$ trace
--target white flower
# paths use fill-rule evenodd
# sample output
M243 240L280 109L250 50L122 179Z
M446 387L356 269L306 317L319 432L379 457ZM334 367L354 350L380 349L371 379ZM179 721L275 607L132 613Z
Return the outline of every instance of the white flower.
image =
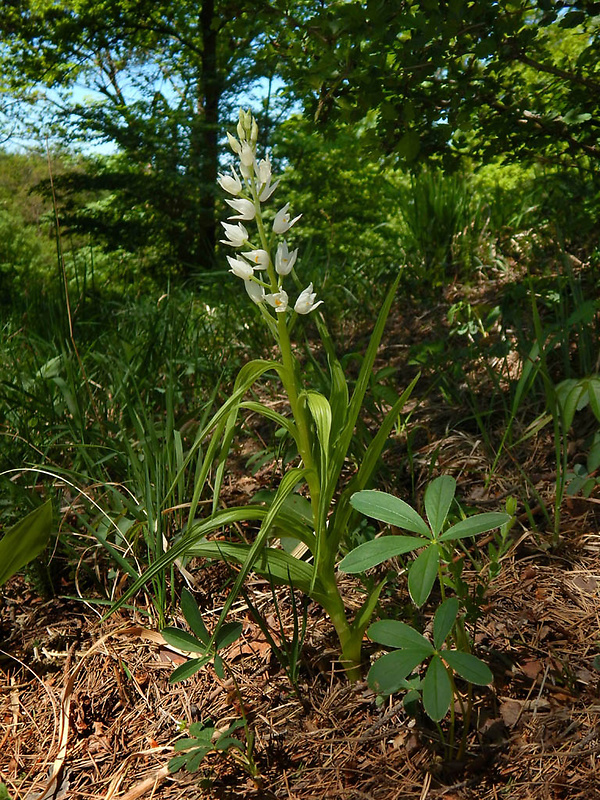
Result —
M287 293L283 290L279 291L281 292L266 295L265 298L270 305L275 308L276 312L281 313L286 311L288 307L288 297Z
M255 281L251 280L245 280L244 283L247 292L249 296L253 302L258 303L264 301L265 297L265 292L263 287Z
M235 247L239 247L245 245L249 238L247 229L240 223L235 225L224 222L221 223L225 230L226 240L219 240L223 243Z
M256 208L253 202L247 199L241 199L233 200L226 198L225 202L233 208L239 214L228 217L230 219L252 220L256 214Z
M280 181L278 179L271 185L272 176L270 160L267 158L262 160L257 164L255 164L255 172L258 183L259 201L264 202L269 199L277 187Z
M232 150L236 155L240 155L242 147L239 141L228 132L227 131L227 136L229 144Z
M218 183L225 191L233 195L236 195L240 193L242 189L242 184L234 168L232 168L232 176L226 175L219 173L218 176Z
M290 220L290 215L288 211L290 203L287 203L283 208L278 211L273 222L273 231L277 234L285 233L290 228L299 220L302 214L299 215L292 220Z
M268 157L265 159L261 159L255 166L255 173L257 178L260 185L263 185L270 181L272 176L271 165Z
M302 291L297 300L294 307L294 311L299 314L307 314L319 306L323 301L314 302L316 295L313 291L313 283L311 282L307 288Z
M248 281L253 275L253 267L246 261L229 256L226 257L231 267L230 273L231 272L238 277Z
M276 253L275 262L275 269L278 274L283 276L290 273L297 259L298 249L297 249L290 253L286 240L279 243Z
M263 249L258 249L242 253L242 255L253 264L255 269L263 270L268 267L270 260L269 253Z
M240 160L243 165L248 167L253 166L255 159L254 149L247 142L243 142L241 146Z

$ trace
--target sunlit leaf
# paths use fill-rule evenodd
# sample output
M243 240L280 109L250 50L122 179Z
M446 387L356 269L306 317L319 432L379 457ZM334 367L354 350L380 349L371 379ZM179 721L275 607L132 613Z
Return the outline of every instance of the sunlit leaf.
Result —
M401 499L387 493L375 490L363 490L353 495L350 502L354 508L367 516L409 531L418 533L431 539L431 533L427 524L412 507Z
M438 477L429 484L425 492L424 499L424 503L428 521L434 535L437 536L441 531L445 521L456 490L456 482L454 478L447 475L443 475Z
M369 628L367 633L370 639L388 647L417 650L422 651L424 658L434 652L434 649L430 642L413 628L405 623L397 620L379 620L372 624Z
M441 654L444 659L451 667L455 672L468 682L479 685L489 685L493 680L493 674L487 665L477 657L471 654L454 650L444 650Z
M428 543L426 540L415 537L391 536L384 536L361 544L345 556L338 565L339 571L347 573L358 573L371 568L393 557L409 552Z
M439 537L439 541L444 542L470 537L480 534L501 526L510 521L511 516L503 512L487 512L469 517L463 520L450 528L443 534Z

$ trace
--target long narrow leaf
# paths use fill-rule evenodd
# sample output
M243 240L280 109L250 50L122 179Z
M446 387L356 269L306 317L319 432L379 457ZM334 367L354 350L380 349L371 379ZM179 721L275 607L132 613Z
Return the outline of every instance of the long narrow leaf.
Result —
M334 474L339 475L348 452L358 417L361 411L365 394L368 388L374 363L400 277L399 274L389 289L381 309L367 349L349 406L344 429L340 433L332 458L332 470Z

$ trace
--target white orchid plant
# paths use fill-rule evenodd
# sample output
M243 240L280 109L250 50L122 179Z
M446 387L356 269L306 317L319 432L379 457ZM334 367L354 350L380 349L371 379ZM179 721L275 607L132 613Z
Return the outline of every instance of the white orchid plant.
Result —
M262 205L270 199L279 184L279 180L273 181L271 164L268 157L258 161L256 155L258 125L249 112L241 111L237 129L238 139L228 133L229 146L239 158L239 174L233 166L230 175L220 173L218 181L223 190L237 199L226 198L225 202L236 212L228 220L240 220L236 223L222 222L226 238L220 241L229 246L242 250L241 257L226 256L233 274L243 280L247 292L252 301L260 305L267 322L274 332L275 321L264 304L272 307L276 314L285 314L289 309L289 295L283 286L285 278L293 272L298 254L298 248L290 252L286 239L278 240L273 259L274 241L287 233L302 215L291 218L288 202L275 214L269 235L262 215ZM316 294L312 283L299 294L292 310L299 314L308 314L322 304L322 300L315 303ZM257 240L252 242L248 231L243 222L255 222Z
M326 395L304 385L302 370L291 345L290 331L298 315L310 314L321 306L311 282L304 290L296 274L298 249L291 250L285 236L302 216L291 216L288 202L276 212L269 226L263 215L263 205L272 198L280 181L273 180L270 160L257 158L258 127L250 112L240 110L237 137L228 134L229 144L238 161L229 174L219 174L219 185L230 196L225 200L235 213L222 223L225 237L222 242L237 252L227 257L232 275L243 281L248 296L258 306L279 350L280 360L254 360L241 367L230 397L200 432L181 469L187 469L196 457L196 482L187 527L161 560L157 560L123 597L119 605L159 571L182 557L200 556L235 563L241 566L212 639L218 636L219 630L250 571L266 576L272 583L287 584L305 593L322 606L332 622L340 642L341 660L349 678L355 680L362 676L361 659L362 638L374 612L383 584L371 587L361 608L353 614L347 607L337 582L340 553L358 515L349 502L353 493L367 487L388 438L416 382L416 378L391 407L380 428L367 447L352 479L342 486L339 478L345 468L378 348L397 285L397 279L386 296L359 373L351 391L320 313L314 315L329 366L329 389ZM219 500L222 483L240 412L245 409L270 419L295 442L299 462L286 470L270 502L257 502L235 508L221 508ZM278 377L289 404L289 414L281 414L263 403L244 399L252 385L267 373ZM245 522L259 525L255 539L251 544L210 537L214 533ZM209 489L213 494L212 513L199 519L200 497ZM292 307L285 284L290 276L299 293ZM246 226L252 223L256 230L251 236Z

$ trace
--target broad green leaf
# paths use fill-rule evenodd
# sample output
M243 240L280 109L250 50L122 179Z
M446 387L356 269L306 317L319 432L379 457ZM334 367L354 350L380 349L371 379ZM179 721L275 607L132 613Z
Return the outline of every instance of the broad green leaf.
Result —
M203 744L211 743L216 729L206 721L204 722L199 722L191 723L188 728L188 732Z
M197 604L189 590L184 587L181 594L181 606L183 615L192 631L204 645L208 645L211 637L204 623Z
M436 655L432 659L427 670L422 686L422 696L424 709L430 718L435 721L439 721L447 714L452 698L452 689L450 679L446 669L440 658Z
M346 555L338 565L339 571L347 573L359 573L371 568L393 557L409 552L425 545L429 541L415 537L393 536L385 536L363 543Z
M429 484L425 492L424 499L424 503L427 517L434 536L437 536L441 531L445 521L456 490L456 482L454 478L447 475L443 475L438 477Z
M214 746L214 750L226 750L230 748L230 747L234 747L242 752L245 752L245 749L240 740L234 737L224 737L218 739Z
M437 610L434 617L433 629L434 645L437 650L441 649L455 622L458 613L459 605L458 599L453 597L446 600L442 604Z
M405 649L418 650L422 652L424 658L433 653L434 649L430 642L417 631L413 628L405 623L395 620L379 620L372 624L368 630L368 636L372 640L389 647Z
M412 507L401 499L387 493L375 490L363 490L353 495L350 501L353 507L365 515L378 520L412 532L418 533L431 539L431 533L427 524Z
M231 622L233 623L226 623L222 625L215 639L215 645L216 649L223 649L238 639L242 632L243 628L242 623Z
M180 755L170 759L168 763L168 769L170 773L174 773L178 771L186 764L187 760L187 755Z
M403 649L384 654L371 667L368 674L368 683L371 688L385 695L390 695L398 691L403 685L403 681L423 660L422 652Z
M454 650L445 650L440 654L455 672L468 682L479 685L489 685L493 680L493 674L487 665L477 657L471 654Z
M174 749L176 752L180 752L184 750L189 750L190 748L200 746L201 741L200 738L192 737L188 737L181 739L177 740L174 745ZM212 735L210 737L206 737L211 745L212 743Z
M170 645L186 652L202 653L206 653L206 644L190 634L188 632L175 627L166 627L161 632L164 639Z
M211 746L210 748L200 747L191 752L188 756L188 759L185 767L187 772L192 773L197 771L201 763L213 747Z
M175 683L187 679L197 673L202 668L211 661L211 656L206 656L201 658L192 659L178 666L169 677L169 683Z
M483 533L506 524L512 518L504 512L487 512L469 517L454 525L438 538L440 542L449 541L470 537L478 534Z
M48 543L52 525L52 506L51 501L47 501L26 516L6 533L0 541L0 586L42 552Z
M427 549L422 552L414 561L409 570L408 579L408 586L410 595L414 603L419 607L425 603L429 596L438 573L438 567L440 554L436 545L430 545Z

